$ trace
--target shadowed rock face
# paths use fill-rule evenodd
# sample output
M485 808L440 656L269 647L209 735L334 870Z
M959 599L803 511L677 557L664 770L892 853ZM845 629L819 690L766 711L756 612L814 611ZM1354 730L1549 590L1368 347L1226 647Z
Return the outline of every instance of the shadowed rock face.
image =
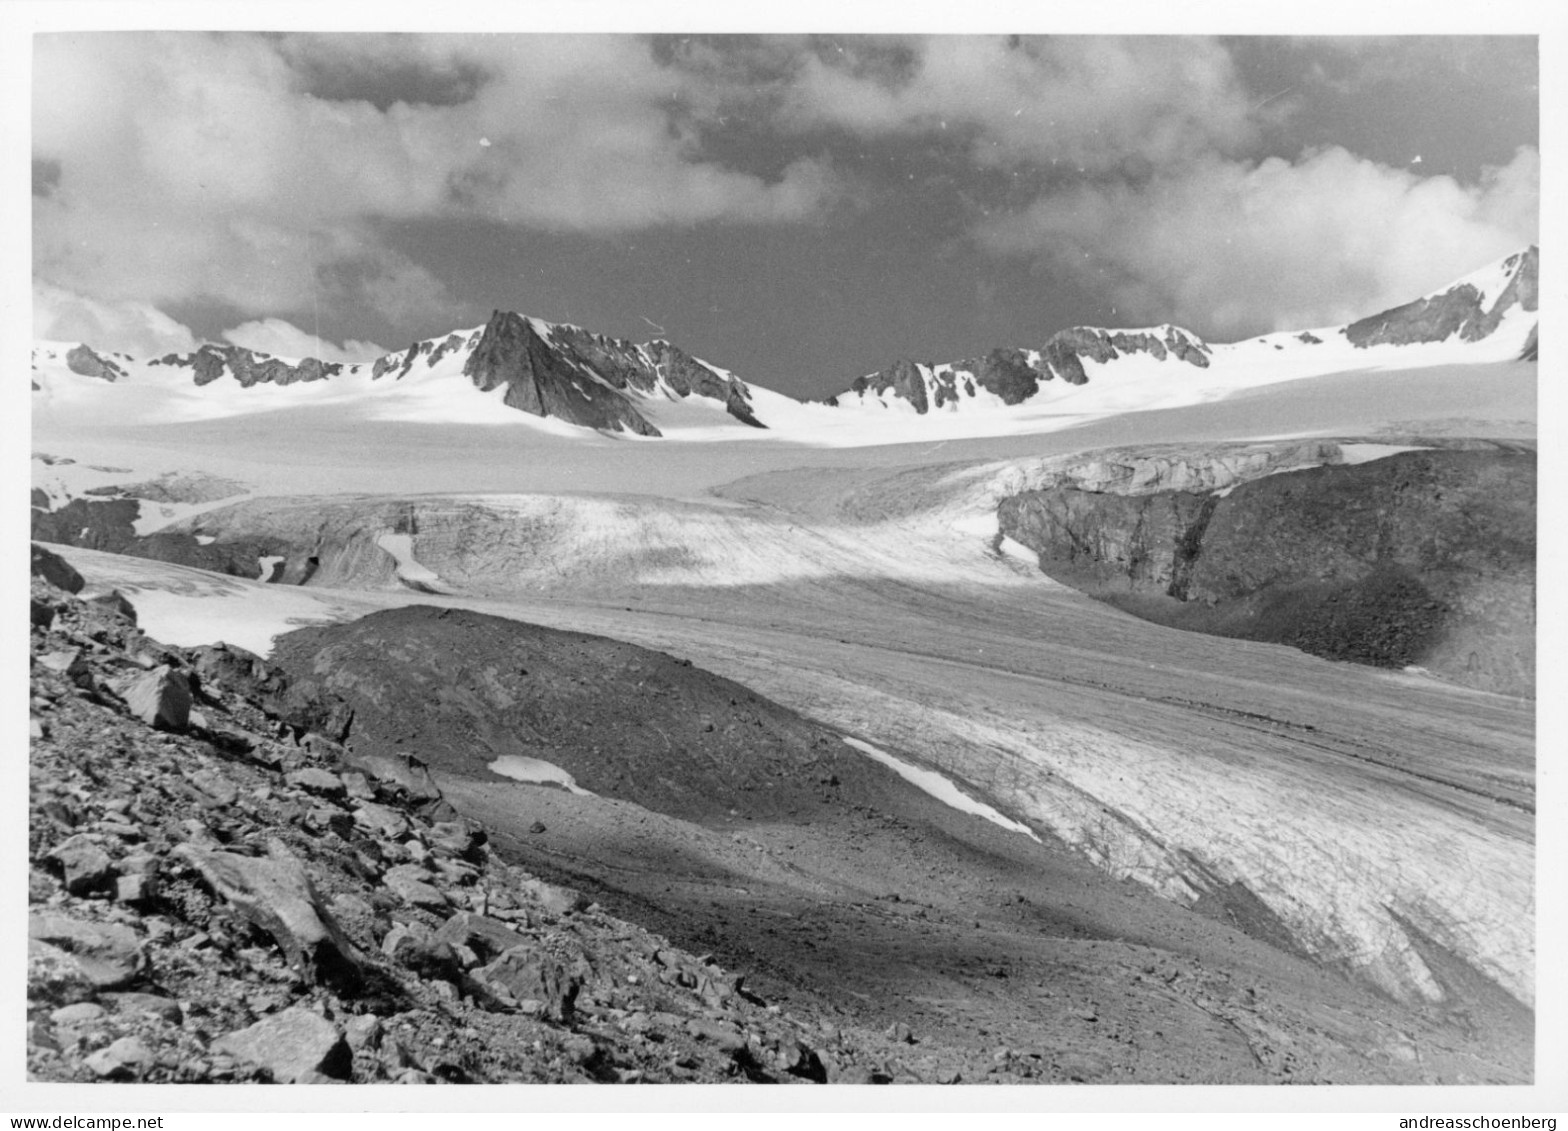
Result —
M300 553L291 544L264 535L231 537L203 544L189 532L161 531L139 536L134 528L141 511L140 498L74 498L56 510L35 506L31 511L31 536L38 541L76 546L196 567L239 577L257 579L261 557Z
M1403 344L1443 341L1457 334L1464 341L1479 341L1494 332L1505 314L1515 306L1534 313L1538 308L1539 250L1534 246L1504 261L1504 270L1513 272L1503 289L1491 302L1469 283L1460 284L1441 294L1416 300L1351 324L1344 329L1347 337L1358 349L1385 344ZM1533 332L1526 353L1532 353L1535 339Z
M745 386L735 379L723 376L664 340L641 345L597 335L572 326L551 326L548 338L540 336L531 321L513 313L495 311L463 369L483 392L506 385L505 404L536 415L551 416L592 428L654 436L661 435L619 391L655 392L661 379L679 396L699 395L723 401L729 413L750 426L763 427L751 411Z
M894 395L907 401L920 413L924 414L929 408L923 375L919 366L907 359L899 359L891 367L857 379L851 387L854 392L861 393L868 391L879 393L890 390Z
M622 397L584 372L572 359L555 350L539 336L527 320L513 313L496 311L463 369L481 391L490 391L505 385L504 404L541 417L553 416L573 424L611 431L628 431L653 437L661 434Z
M1226 497L1171 491L1132 496L1059 488L1024 493L1004 501L998 512L1003 533L1038 552L1045 573L1147 619L1204 632L1290 644L1316 655L1384 666L1421 665L1475 687L1513 694L1533 695L1535 462L1533 454L1421 450L1355 466L1323 467L1275 475L1243 484Z

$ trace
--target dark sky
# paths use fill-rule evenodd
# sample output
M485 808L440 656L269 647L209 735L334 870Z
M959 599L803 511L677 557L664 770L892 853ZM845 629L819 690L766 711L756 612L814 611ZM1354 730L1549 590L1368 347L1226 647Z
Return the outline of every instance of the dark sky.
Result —
M758 383L798 395L823 395L901 356L938 360L1040 341L1064 325L1181 323L1214 340L1339 322L1403 301L1538 239L1538 64L1535 38L811 37L280 35L63 33L35 40L34 129L35 331L143 354L224 338L279 354L363 355L483 320L498 306L640 340L661 335Z

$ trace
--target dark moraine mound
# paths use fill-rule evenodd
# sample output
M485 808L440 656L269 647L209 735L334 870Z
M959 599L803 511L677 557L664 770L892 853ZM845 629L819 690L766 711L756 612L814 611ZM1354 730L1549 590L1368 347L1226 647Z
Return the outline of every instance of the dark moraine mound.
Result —
M828 731L736 684L658 652L600 637L564 632L467 611L418 606L380 612L348 624L303 629L280 638L273 660L296 678L313 678L354 706L356 721L348 742L355 752L373 755L415 750L435 771L493 780L488 764L506 755L540 759L566 770L585 789L690 820L736 813L757 817L817 806L830 787L835 797L882 772Z
M1388 667L1420 665L1475 687L1513 694L1534 694L1534 648L1536 462L1533 453L1418 450L1358 465L1322 467L1254 479L1224 496L1174 492L1128 496L1063 488L1028 492L1004 501L998 513L1002 532L1039 553L1041 568L1054 578L1147 619L1202 632L1289 644L1312 654Z

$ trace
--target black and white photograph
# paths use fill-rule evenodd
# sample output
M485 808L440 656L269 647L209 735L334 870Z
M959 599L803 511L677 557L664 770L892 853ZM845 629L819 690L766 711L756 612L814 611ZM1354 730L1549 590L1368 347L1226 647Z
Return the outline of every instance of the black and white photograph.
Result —
M545 1102L750 1110L843 1110L1254 1109L1489 1113L1517 1128L1564 1105L1560 1014L1536 995L1555 958L1536 933L1562 906L1561 856L1537 858L1537 780L1562 750L1538 716L1537 461L1542 290L1542 151L1544 15L1528 6L1478 18L1263 30L1221 18L1124 20L1004 6L924 20L779 13L771 25L661 7L603 25L531 4L269 16L266 5L37 5L11 25L7 150L29 155L30 195L6 195L14 287L11 456L31 495L26 758L11 758L13 953L3 1105L19 1112L520 1111ZM20 737L21 659L7 673Z

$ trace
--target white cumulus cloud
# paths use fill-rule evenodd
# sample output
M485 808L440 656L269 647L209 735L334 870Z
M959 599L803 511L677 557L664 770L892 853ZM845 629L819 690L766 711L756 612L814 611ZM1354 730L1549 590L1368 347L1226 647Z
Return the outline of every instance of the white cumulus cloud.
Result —
M982 244L1000 254L1038 256L1044 269L1107 288L1127 321L1173 320L1223 340L1271 330L1337 324L1403 303L1539 239L1539 155L1523 148L1507 166L1489 171L1477 185L1385 166L1332 147L1290 162L1276 157L1256 163L1213 158L1143 184L1087 187L1042 197L1023 210L987 219L975 231Z
M199 344L190 329L148 304L134 301L111 303L100 302L45 283L35 282L33 286L33 337L43 339L84 342L98 349L117 351L140 357L158 357L172 352L187 353Z
M1054 37L939 36L892 42L878 41L806 57L791 78L783 102L784 117L800 126L834 125L871 136L954 130L973 131L973 158L989 166L1033 162L1089 171L1182 161L1194 153L1240 146L1255 137L1257 120L1226 49L1210 39L1191 37Z
M287 321L275 318L246 322L222 332L222 337L228 342L259 352L290 359L312 357L322 361L352 363L373 360L387 354L389 350L372 342L348 340L338 345L307 332Z
M309 309L309 299L355 303L395 319L414 309L428 316L451 305L439 280L387 245L377 226L381 221L465 217L562 230L599 232L718 219L765 222L800 218L818 207L831 185L826 167L810 159L795 161L771 182L705 158L691 131L673 128L671 111L691 81L655 58L647 43L631 36L298 36L92 33L36 37L33 157L59 169L58 183L34 202L35 272L49 282L106 300L217 300L259 316ZM378 103L346 92L322 97L310 89L324 75L349 75L369 91L389 71L437 86L473 76L451 99Z

